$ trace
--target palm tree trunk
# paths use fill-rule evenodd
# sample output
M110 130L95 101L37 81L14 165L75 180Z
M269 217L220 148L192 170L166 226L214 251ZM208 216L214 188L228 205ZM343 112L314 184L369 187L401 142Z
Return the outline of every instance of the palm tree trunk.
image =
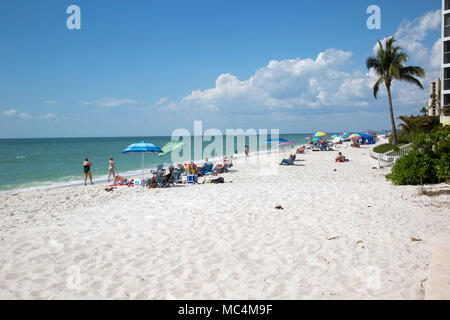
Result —
M397 133L395 123L393 110L392 103L392 99L391 94L390 85L388 85L386 86L388 95L389 103L389 107L391 123L392 127L393 137L393 144L396 145L397 145Z

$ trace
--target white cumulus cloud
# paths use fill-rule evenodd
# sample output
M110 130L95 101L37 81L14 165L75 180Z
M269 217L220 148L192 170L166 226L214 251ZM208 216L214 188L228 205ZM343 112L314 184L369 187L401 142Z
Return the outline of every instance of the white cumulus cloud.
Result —
M27 113L19 113L18 116L19 118L24 120L29 119L33 118L31 117L33 116Z
M52 113L47 113L42 115L41 114L40 119L56 119L57 115L56 117L56 114Z
M4 111L3 114L9 117L11 117L17 114L19 112L15 109L11 109Z
M128 104L133 104L137 103L135 100L127 98L122 98L108 97L102 99L91 102L87 101L86 102L82 102L83 105L95 105L105 107L115 107Z
M348 66L353 55L352 53L332 48L318 54L315 59L307 58L300 58L281 60L272 60L265 66L257 70L249 79L241 80L235 75L228 73L222 74L217 77L214 87L206 90L195 90L177 102L171 102L161 108L163 110L173 110L187 108L195 110L216 111L236 111L248 113L277 110L295 110L329 105L340 106L363 106L367 103L358 99L365 96L364 92L368 90L368 84L365 76L362 72L352 73L343 72L339 69L343 66Z
M364 110L375 105L384 106L386 96L385 89L380 89L378 101L374 100L372 89L377 77L373 70L367 70L364 64L353 71L348 71L352 66L353 52L331 48L319 53L315 58L299 58L269 61L267 65L257 70L247 79L239 79L236 75L225 73L218 76L212 88L195 90L178 101L170 101L165 98L160 99L165 103L156 103L160 111L187 110L217 114L244 114L253 115L272 114L276 112L285 114L287 119L316 110L335 112L346 112L350 107L354 110ZM440 11L434 10L410 21L406 20L401 23L394 34L399 43L410 55L409 65L420 65L424 67L428 76L421 80L426 89L430 79L439 77L441 46L439 41ZM407 83L395 82L393 86L393 98L399 108L408 106L420 108L425 100L428 91L414 87ZM427 45L431 37L433 47Z

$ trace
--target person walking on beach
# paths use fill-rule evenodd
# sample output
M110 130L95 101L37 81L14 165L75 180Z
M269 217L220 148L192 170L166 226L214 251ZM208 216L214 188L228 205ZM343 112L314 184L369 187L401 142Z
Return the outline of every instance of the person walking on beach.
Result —
M115 176L115 171L116 167L115 166L113 157L110 157L109 161L108 176L108 182L110 182L110 176L112 175L114 179L116 175Z
M84 170L84 176L85 184L86 186L87 178L89 175L91 185L93 185L91 169L90 168L93 164L93 162L88 160L87 156L84 160L83 164Z

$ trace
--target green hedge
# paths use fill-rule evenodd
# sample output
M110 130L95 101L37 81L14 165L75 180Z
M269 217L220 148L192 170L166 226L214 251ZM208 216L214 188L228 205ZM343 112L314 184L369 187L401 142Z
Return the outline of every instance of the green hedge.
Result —
M385 153L389 151L393 150L397 147L392 144L388 143L389 144L383 144L378 146L373 149L374 152L379 153ZM399 144L398 143L397 148L403 145L405 144Z
M429 134L420 134L415 137L412 150L408 154L403 156L396 161L391 173L385 177L390 180L395 184L400 185L414 185L432 183L448 182L450 178L450 126L441 126L434 130Z

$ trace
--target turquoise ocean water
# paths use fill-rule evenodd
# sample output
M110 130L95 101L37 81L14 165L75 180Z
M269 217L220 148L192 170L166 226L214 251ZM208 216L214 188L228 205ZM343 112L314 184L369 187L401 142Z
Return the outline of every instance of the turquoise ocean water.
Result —
M84 180L82 163L85 157L94 162L92 169L94 180L98 182L105 181L108 173L108 157L114 157L117 169L116 173L126 176L140 174L141 162L141 154L121 154L122 150L132 143L144 141L152 143L160 147L170 141L170 137L152 137L62 138L28 139L0 139L0 192L15 189L45 188L80 184ZM145 170L155 169L158 164L167 164L172 163L170 154L160 157L153 154L145 154ZM304 139L311 134L285 134L279 136L298 145L308 142ZM234 150L243 155L243 148L238 148L237 137L224 137L224 155L225 153L226 139L234 139ZM257 150L250 149L250 153L255 153L267 146L258 145ZM203 141L203 149L212 142ZM202 159L195 159L193 150L191 160L197 161ZM215 155L202 155L211 158ZM246 137L246 144L251 145Z

